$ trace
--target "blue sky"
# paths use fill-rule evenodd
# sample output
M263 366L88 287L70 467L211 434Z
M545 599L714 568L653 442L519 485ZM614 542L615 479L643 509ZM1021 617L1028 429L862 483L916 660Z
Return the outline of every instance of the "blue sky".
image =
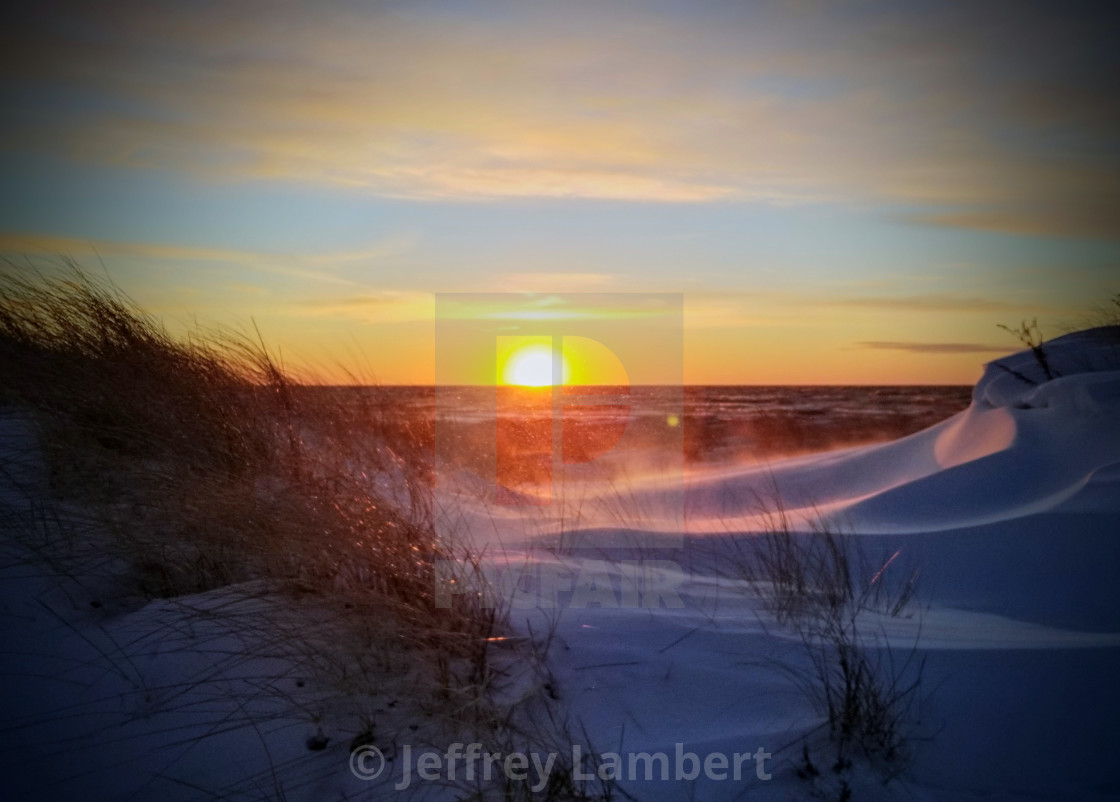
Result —
M192 318L245 325L251 316L294 360L323 365L359 354L381 381L431 381L433 292L683 292L686 379L698 383L968 382L1010 340L994 326L1036 316L1054 332L1120 289L1119 114L1107 80L1117 67L1108 21L1096 4L1000 3L775 2L181 3L52 4L15 13L4 27L0 82L7 123L0 134L0 248L12 258L69 254L84 264L104 262L117 283L175 328Z

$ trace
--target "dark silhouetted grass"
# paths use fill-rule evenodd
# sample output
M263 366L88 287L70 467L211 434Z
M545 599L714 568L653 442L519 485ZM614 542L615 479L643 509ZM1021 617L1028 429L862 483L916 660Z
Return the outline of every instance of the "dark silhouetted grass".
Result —
M280 660L287 676L306 676L319 692L340 700L355 740L394 738L389 730L411 720L413 740L466 732L493 742L553 737L542 731L519 732L517 708L498 701L499 671L493 663L490 643L507 629L507 614L490 594L441 594L440 560L456 560L484 587L479 557L436 536L430 422L403 419L383 402L376 387L322 387L285 369L257 335L201 328L176 338L120 291L67 263L42 273L9 263L0 272L0 402L35 422L46 485L28 494L27 514L6 530L18 539L18 552L49 563L60 588L78 586L99 606L125 611L159 598L190 614L179 624L186 633L193 615L228 625L221 632L257 634L222 666ZM289 708L317 727L323 713L295 696ZM164 632L167 648L196 649L177 629ZM110 659L129 677L128 649ZM207 604L213 593L229 594L230 603ZM413 716L443 723L417 729ZM390 695L403 703L388 714Z

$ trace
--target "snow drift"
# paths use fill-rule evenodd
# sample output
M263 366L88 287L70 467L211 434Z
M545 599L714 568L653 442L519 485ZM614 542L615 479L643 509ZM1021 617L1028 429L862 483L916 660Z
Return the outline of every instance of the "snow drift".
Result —
M1048 380L1035 356L1029 350L989 363L974 390L971 407L942 423L898 441L780 462L767 467L697 476L681 493L692 531L726 531L738 521L748 530L760 504L778 497L785 508L811 518L821 514L857 533L933 532L998 522L1057 509L1090 509L1114 488L1120 472L1120 326L1071 333L1045 345L1045 354L1055 378ZM679 499L650 489L650 502L665 510Z

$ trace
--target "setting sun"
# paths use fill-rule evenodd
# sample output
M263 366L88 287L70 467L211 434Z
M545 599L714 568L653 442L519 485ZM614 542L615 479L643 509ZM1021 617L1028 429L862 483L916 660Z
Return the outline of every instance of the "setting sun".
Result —
M568 361L548 344L540 342L520 346L511 352L505 361L501 376L503 384L531 387L544 387L566 383L569 377ZM560 359L559 372L555 369L554 358Z
M618 356L612 349L596 339L575 335L555 337L548 335L497 336L495 381L501 385L539 388L566 385L604 385L627 388L631 383L631 378Z

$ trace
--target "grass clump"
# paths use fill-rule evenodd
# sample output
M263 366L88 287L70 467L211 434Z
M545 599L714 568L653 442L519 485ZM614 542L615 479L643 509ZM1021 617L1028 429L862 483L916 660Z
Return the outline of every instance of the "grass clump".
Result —
M98 509L119 539L117 544L139 569L155 576L148 595L176 596L247 578L292 580L321 589L340 583L355 591L360 587L421 615L432 606L434 580L430 565L440 552L424 499L429 490L411 470L390 497L377 485L377 473L403 461L397 454L407 450L408 464L425 461L422 444L390 442L391 433L378 430L362 387L345 400L311 392L311 388L278 365L264 345L226 330L197 330L179 341L117 290L71 267L53 276L10 270L0 280L0 364L8 380L7 397L35 414L46 450L51 492L55 497ZM452 622L469 628L473 621Z
M1046 381L1050 381L1058 377L1058 373L1051 366L1048 353L1045 349L1045 342L1038 327L1036 318L1028 324L1025 320L1021 322L1019 327L1014 329L1004 324L997 324L997 327L1016 337L1024 347L1030 350ZM996 361L997 366L1029 384L1036 385L1038 382Z
M902 567L899 551L875 560L859 536L848 536L819 520L806 531L797 531L781 503L768 505L763 533L737 542L737 550L730 563L734 572L746 580L766 611L800 640L807 663L778 665L778 669L795 682L826 720L828 738L836 750L831 766L835 775L845 772L857 755L885 768L892 777L906 765L911 712L918 700L924 662L916 657L916 643L900 661L876 622L913 614L919 571ZM817 776L806 744L804 776Z
M495 665L490 646L508 627L507 613L486 594L441 593L440 561L453 561L481 573L479 559L437 534L432 482L432 422L389 407L376 387L325 387L287 371L257 336L201 327L178 339L111 284L93 279L71 263L42 273L8 263L0 274L0 373L6 378L1 402L30 416L39 435L46 477L32 500L37 511L21 545L48 562L57 574L97 585L96 608L133 609L155 598L193 615L197 600L228 592L241 601L201 607L209 621L227 612L231 631L243 631L254 615L262 636L236 660L277 659L336 699L307 709L309 723L349 718L332 736L314 732L308 743L337 744L346 739L390 738L398 725L414 740L467 731L498 742L511 738L518 711L499 697L504 665Z

